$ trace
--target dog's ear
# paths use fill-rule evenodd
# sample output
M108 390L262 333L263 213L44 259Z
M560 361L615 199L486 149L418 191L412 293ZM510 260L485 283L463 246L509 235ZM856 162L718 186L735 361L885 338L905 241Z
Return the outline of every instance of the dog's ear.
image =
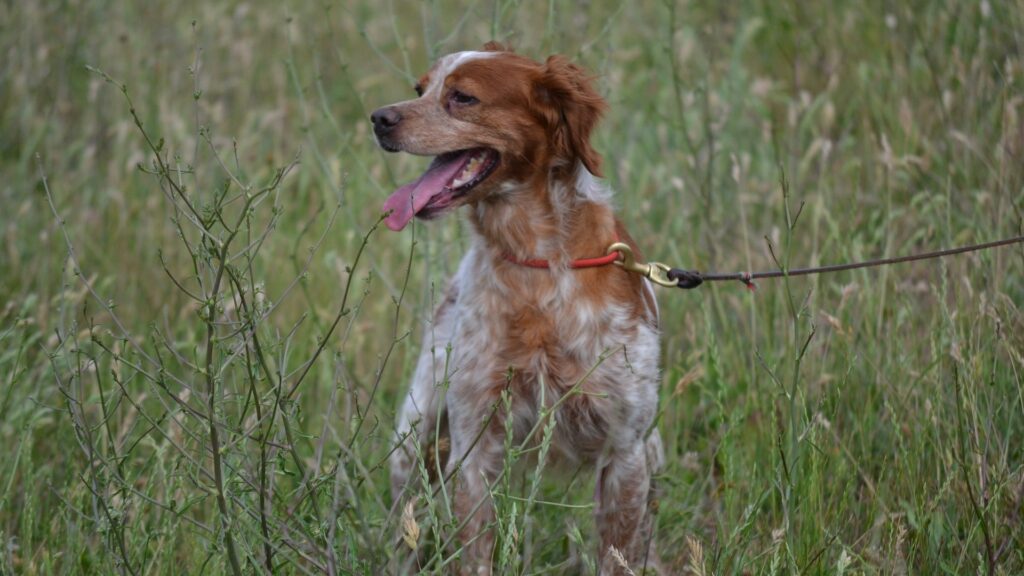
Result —
M579 159L592 174L601 176L601 157L590 145L591 132L607 108L607 104L592 86L592 79L584 69L572 63L565 56L555 55L549 57L542 68L537 86L537 96L549 126L553 145L557 154L568 159Z
M490 52L515 52L512 48L505 44L492 40L487 42L483 47L483 51Z

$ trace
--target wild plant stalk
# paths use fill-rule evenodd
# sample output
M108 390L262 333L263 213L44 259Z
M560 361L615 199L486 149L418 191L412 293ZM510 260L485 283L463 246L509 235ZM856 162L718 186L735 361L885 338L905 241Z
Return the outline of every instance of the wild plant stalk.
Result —
M111 460L100 454L97 440L92 433L93 428L86 418L83 407L83 380L90 364L94 369L98 367L94 359L78 346L68 344L75 347L69 351L74 354L74 363L71 369L71 380L76 384L77 391L72 388L72 382L64 381L59 375L56 364L56 352L50 352L51 360L54 364L54 374L58 388L64 397L66 410L70 418L80 448L89 460L88 477L81 475L80 480L93 497L94 519L98 521L100 511L106 524L104 532L110 532L105 542L114 552L118 560L117 567L121 573L137 574L127 549L121 510L115 510L111 504L106 479L101 476L100 466L106 467ZM106 410L105 403L100 402L103 409L101 426L106 426L110 417ZM65 347L65 341L60 340L58 349ZM43 184L49 195L48 184ZM86 366L81 360L86 356ZM118 462L116 456L113 461Z
M786 306L789 313L792 354L790 361L789 387L782 387L787 402L785 414L786 420L786 446L782 446L780 437L779 452L782 476L779 480L780 495L783 508L783 522L787 541L791 547L797 534L793 519L798 502L794 490L801 483L801 469L805 467L801 445L804 409L799 400L803 397L801 382L801 365L815 333L815 328L812 323L804 338L801 322L807 300L806 296L798 307L789 278L787 274L783 279ZM776 254L770 239L766 237L770 253L777 266L785 273L789 269L796 226L804 206L802 201L795 212L791 211L789 182L780 164L779 186L781 190L785 227L783 239L784 245L781 260Z
M274 572L275 547L270 518L268 444L280 408L299 387L323 350L341 319L348 313L347 301L356 266L376 226L367 232L353 262L339 312L315 351L286 391L283 371L277 370L276 396L269 413L264 413L256 382L258 373L271 380L275 374L266 359L258 328L273 308L260 311L244 294L257 295L253 263L277 215L259 236L253 237L254 210L269 195L276 193L295 161L277 171L268 184L259 188L246 185L222 163L207 130L200 128L196 140L205 140L220 166L229 176L228 183L238 183L242 189L237 195L229 196L230 185L215 189L211 202L200 209L181 177L188 175L195 179L194 169L190 167L171 168L171 160L165 157L164 141L155 142L139 117L126 86L118 83L101 71L93 70L110 83L118 86L128 106L131 117L152 155L152 168L146 171L154 175L179 214L198 232L197 245L190 242L180 220L173 220L193 265L198 291L187 288L171 271L161 256L164 273L183 294L202 304L201 318L205 331L203 365L193 367L205 382L206 409L202 417L206 422L211 454L213 483L229 567L235 575L242 572L242 563L236 542L236 528L228 500L236 500L228 493L223 456L225 447L221 437L220 381L228 364L242 352L249 391L244 398L255 406L259 449L256 486L259 502L257 509L263 548L263 569ZM241 337L235 352L219 360L220 326L225 323L221 310L229 300L239 309L238 329L229 334ZM104 303L104 309L121 328L123 335L162 375L166 373L161 358L144 353L117 318L111 305ZM281 411L281 421L297 467L302 468L285 414ZM70 238L64 230L70 259L78 273L78 266ZM121 536L118 540L127 570L134 574ZM244 235L246 246L232 254L233 241ZM44 174L44 187L54 215L59 220ZM171 396L194 415L200 414L168 391ZM333 567L331 546L324 542L325 554ZM105 424L109 419L105 398L101 395ZM237 201L241 203L230 216L226 208ZM303 483L309 494L312 489L307 478ZM232 263L243 258L242 268ZM209 283L203 281L203 273L208 273ZM313 497L311 503L315 512L317 499ZM72 416L79 413L69 404ZM89 284L87 288L99 299ZM110 524L119 530L112 518Z

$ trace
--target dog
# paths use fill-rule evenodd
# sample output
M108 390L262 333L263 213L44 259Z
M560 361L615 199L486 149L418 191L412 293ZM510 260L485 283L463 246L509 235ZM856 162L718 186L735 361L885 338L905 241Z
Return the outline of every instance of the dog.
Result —
M414 217L429 221L465 205L473 240L425 333L423 348L408 392L397 418L396 443L390 462L392 492L397 501L418 474L416 453L431 454L436 429L447 427L451 447L444 476L454 477L453 498L462 544L461 573L490 574L495 540L492 525L495 515L489 489L502 473L507 429L514 433L513 443L528 441L544 409L555 419L548 459L595 470L595 521L600 541L597 557L601 574L620 574L654 568L652 476L663 466L663 451L655 420L660 382L658 307L648 280L612 264L617 254L606 254L611 243L624 242L638 255L638 248L612 210L610 189L600 181L602 158L591 145L589 136L608 107L583 69L558 54L541 63L490 42L481 49L442 56L416 84L417 98L379 108L370 115L377 142L384 150L434 157L421 177L397 189L384 203L386 226L401 231Z

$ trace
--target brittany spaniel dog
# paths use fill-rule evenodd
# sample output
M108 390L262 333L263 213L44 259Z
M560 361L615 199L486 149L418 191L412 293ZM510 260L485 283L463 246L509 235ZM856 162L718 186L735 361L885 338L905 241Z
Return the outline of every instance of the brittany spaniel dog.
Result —
M658 309L649 281L612 264L618 254L606 254L610 245L620 241L638 249L613 212L609 189L600 181L601 159L588 140L606 105L583 70L559 55L540 63L489 42L482 51L459 52L441 58L416 84L417 98L382 107L370 116L379 145L386 150L434 157L420 178L395 190L384 204L386 226L398 232L414 218L433 219L466 205L473 241L425 333L423 349L397 423L397 447L391 458L391 484L396 500L420 475L416 457L435 455L436 429L451 438L444 478L453 478L452 492L462 546L461 568L463 574L490 574L494 544L492 491L503 473L506 440L537 446L548 422L537 422L547 413L554 419L547 460L595 470L595 521L600 539L598 559L602 575L654 568L652 476L662 466L663 452L655 422L659 381Z

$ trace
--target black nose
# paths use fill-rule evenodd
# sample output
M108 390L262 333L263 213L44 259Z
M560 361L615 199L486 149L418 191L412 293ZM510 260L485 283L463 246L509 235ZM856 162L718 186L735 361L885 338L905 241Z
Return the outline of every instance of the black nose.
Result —
M371 115L371 121L377 133L385 133L389 131L401 121L402 117L398 110L393 107L385 107L374 111Z

